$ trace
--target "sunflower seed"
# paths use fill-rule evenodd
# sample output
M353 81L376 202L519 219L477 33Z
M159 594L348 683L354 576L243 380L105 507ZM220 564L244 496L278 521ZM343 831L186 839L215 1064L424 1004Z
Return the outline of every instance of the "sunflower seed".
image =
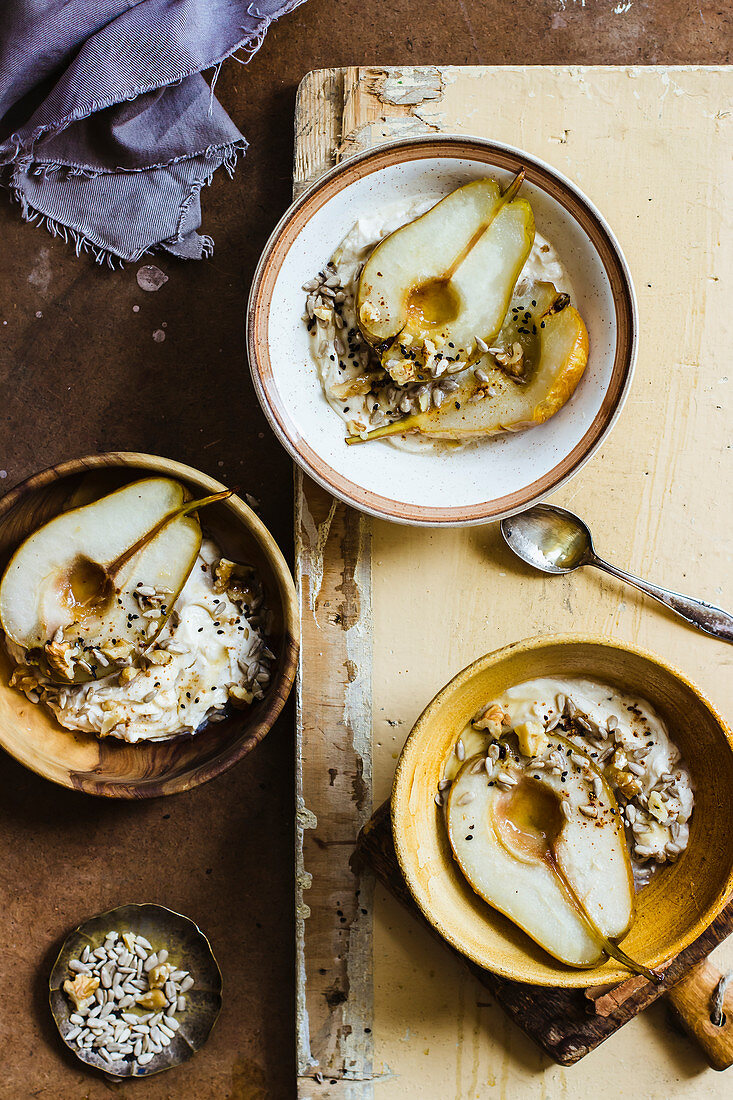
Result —
M513 775L504 771L498 771L496 778L499 783L509 786L513 786L517 785L518 781Z
M455 754L458 760L462 762L465 758L465 747L462 740L459 738L456 743L455 748Z
M452 781L449 779L441 779L438 784L438 790L442 792L450 787Z
M583 813L586 817L591 818L596 818L598 815L598 809L594 806L590 804L582 805L578 807L581 813Z
M434 801L438 807L442 807L444 802L442 794L440 792L436 792L434 796Z
M469 804L471 802L475 799L475 795L473 791L467 791L458 797L456 804L460 806Z

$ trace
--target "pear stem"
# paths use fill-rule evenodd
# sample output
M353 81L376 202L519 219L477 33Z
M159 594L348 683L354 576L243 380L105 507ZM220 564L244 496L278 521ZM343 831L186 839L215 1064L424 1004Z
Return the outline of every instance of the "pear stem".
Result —
M569 880L555 859L553 851L553 866L558 877L567 889L592 933L605 953L612 958L626 966L633 972L642 975L651 981L659 982L663 976L659 973L647 967L628 956L621 948L602 933L590 916L586 908Z
M170 523L176 519L181 518L198 509L229 498L234 490L224 490L203 498L185 503L166 515L138 540L115 559L107 568L108 578L113 579L126 563L150 542Z
M515 198L525 179L526 173L523 166L502 194L503 203L509 203Z
M364 436L358 434L346 437L346 444L353 445L364 443L376 439L383 438L409 431L418 426L424 419L423 414L413 414L405 416L401 419L371 430Z

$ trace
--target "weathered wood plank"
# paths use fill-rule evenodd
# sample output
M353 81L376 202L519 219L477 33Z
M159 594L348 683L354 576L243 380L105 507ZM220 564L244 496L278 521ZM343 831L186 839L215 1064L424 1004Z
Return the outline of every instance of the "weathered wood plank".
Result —
M299 1095L365 1100L371 1095L373 1051L372 1026L372 878L352 871L350 861L359 829L371 813L371 596L370 533L367 518L338 502L295 468L296 577L301 613L302 647L306 660L300 664L297 699L296 913L298 955L297 1008ZM294 186L296 195L334 162L341 131L343 80L340 70L309 73L300 86L297 105Z

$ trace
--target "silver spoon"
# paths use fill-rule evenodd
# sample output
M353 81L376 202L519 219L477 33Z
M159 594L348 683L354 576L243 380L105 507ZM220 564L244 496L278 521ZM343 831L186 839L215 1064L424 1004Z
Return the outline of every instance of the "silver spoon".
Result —
M708 633L733 643L733 615L707 603L666 589L636 577L602 560L596 555L589 530L580 518L567 510L546 504L539 504L524 512L501 521L501 532L508 545L521 559L538 569L551 574L566 574L581 566L590 565L599 568L649 595L674 611L691 624Z

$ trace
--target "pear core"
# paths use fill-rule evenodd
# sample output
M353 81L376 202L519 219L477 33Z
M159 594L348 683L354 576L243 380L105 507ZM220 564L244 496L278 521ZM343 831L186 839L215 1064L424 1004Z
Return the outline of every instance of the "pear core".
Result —
M114 583L112 578L104 567L83 555L79 555L70 564L67 570L59 576L59 594L65 606L76 611L98 611L114 597Z
M493 818L493 823L500 840L510 853L523 862L546 860L554 863L553 854L554 846L560 834L565 820L556 793L545 786L522 778L517 786L497 797Z
M410 322L417 323L417 327L438 327L446 325L457 317L460 307L460 298L448 277L429 280L412 288L408 294L405 307Z

